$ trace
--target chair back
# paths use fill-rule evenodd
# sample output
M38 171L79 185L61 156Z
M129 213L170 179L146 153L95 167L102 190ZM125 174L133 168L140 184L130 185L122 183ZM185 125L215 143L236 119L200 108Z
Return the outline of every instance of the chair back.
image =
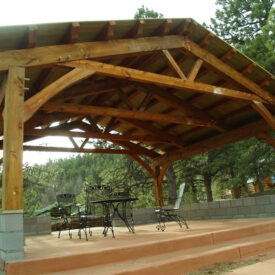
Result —
M179 192L173 208L174 209L179 209L180 207L183 195L185 186L185 183L181 183L179 188Z

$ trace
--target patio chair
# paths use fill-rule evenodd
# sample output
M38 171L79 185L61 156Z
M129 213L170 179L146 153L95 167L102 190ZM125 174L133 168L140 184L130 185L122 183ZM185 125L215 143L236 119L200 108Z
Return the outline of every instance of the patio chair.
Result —
M80 240L81 238L81 231L83 231L84 232L86 241L88 241L88 238L87 229L90 236L92 236L92 234L91 227L104 226L106 221L105 222L106 216L106 210L102 205L98 204L93 204L92 202L94 201L106 199L109 195L110 191L108 187L103 186L99 185L90 185L85 188L86 195L85 198L85 207L84 211L78 211L79 224L79 228L78 235Z
M52 209L51 212L51 217L56 218L62 221L60 225L58 226L59 230L58 239L61 235L61 231L68 230L70 238L72 238L71 230L72 228L72 219L71 214L72 208L75 202L75 194L63 193L65 194L58 194L56 197L58 205L57 207Z
M184 191L185 185L185 183L181 183L179 189L178 196L173 207L172 208L168 206L166 207L158 207L155 211L158 221L159 224L155 227L159 230L164 231L166 227L165 222L168 221L176 221L180 227L181 229L183 224L185 225L187 229L189 228L186 221L183 216L180 215L175 212L179 210L181 203Z

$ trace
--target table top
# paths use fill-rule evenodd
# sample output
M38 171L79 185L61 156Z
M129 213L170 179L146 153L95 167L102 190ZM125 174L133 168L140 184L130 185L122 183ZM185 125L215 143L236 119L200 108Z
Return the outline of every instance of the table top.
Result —
M125 202L138 200L138 198L113 198L115 199L110 199L102 200L90 201L93 203L110 203L121 202Z

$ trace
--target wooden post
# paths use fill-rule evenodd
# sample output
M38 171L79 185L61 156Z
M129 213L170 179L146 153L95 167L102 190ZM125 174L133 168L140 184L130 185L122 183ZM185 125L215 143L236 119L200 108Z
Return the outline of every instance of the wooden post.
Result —
M24 108L24 87L25 69L21 67L9 67L8 79L5 96L4 123L4 137L3 160L2 204L3 212L23 210L23 173L22 166L23 150Z
M154 175L153 180L154 178L154 184L155 196L156 206L162 206L164 205L162 187L162 182L165 174L170 164L170 163L163 165L162 170L159 165L155 166L153 162L152 168L153 166Z

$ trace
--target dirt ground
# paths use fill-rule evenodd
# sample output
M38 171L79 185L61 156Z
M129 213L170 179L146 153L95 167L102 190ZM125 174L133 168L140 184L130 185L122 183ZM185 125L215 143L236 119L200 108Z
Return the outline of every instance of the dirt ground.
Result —
M240 261L225 263L216 264L212 266L210 266L204 269L189 273L187 274L190 275L210 275L208 274L214 275L231 274L233 275L238 273L236 273L232 271L238 270L243 267L254 265L255 265L256 268L256 264L260 262L264 262L271 259L275 259L275 250L274 250L263 253L256 256L251 257L247 259ZM251 271L249 273L249 274L253 275L255 274L254 273L250 273ZM274 270L275 270L275 265L274 267L273 271ZM259 273L255 273L256 274L255 275ZM246 273L241 273L244 274ZM274 272L275 275L275 271Z

